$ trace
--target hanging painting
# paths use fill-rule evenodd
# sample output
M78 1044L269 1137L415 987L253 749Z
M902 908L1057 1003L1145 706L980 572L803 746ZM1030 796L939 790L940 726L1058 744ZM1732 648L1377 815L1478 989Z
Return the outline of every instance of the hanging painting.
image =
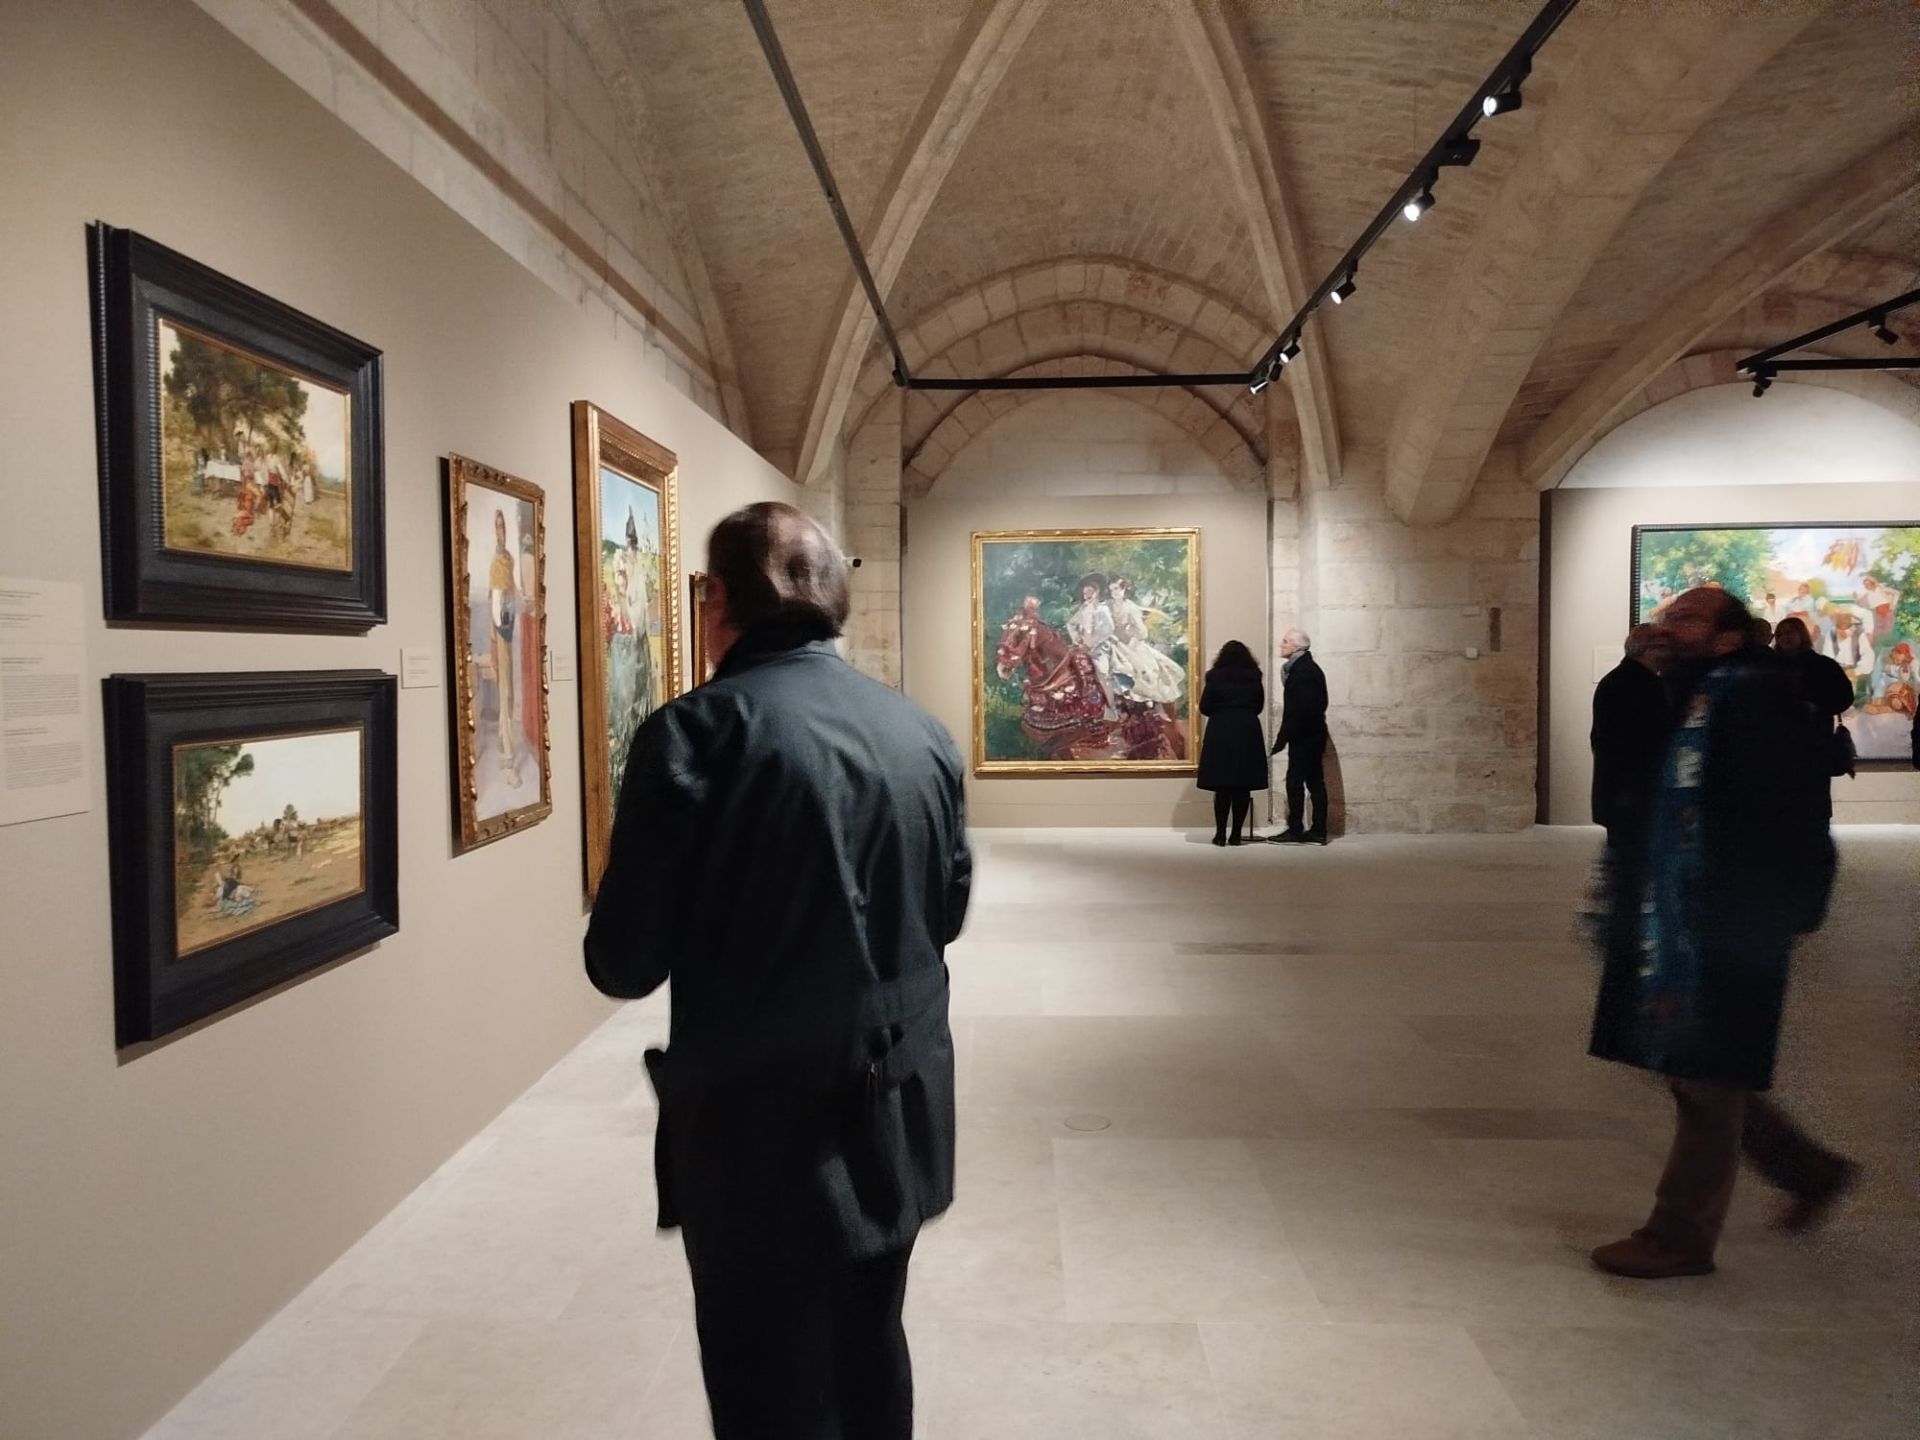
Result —
M1193 773L1197 748L1193 731L1199 660L1199 532L1193 528L976 532L973 537L973 745L975 774L1034 775L1072 773Z
M97 224L88 233L93 280L96 392L108 620L293 631L363 631L385 618L380 352L347 335L135 233Z
M1843 716L1862 760L1906 761L1910 754L1913 719L1920 692L1920 522L1905 524L1795 524L1704 527L1638 526L1633 530L1632 617L1635 622L1658 619L1674 596L1694 586L1714 585L1735 594L1756 615L1776 624L1792 616L1805 621L1815 648L1839 663L1854 686L1855 708Z
M673 454L594 405L581 400L573 404L574 484L584 800L586 890L591 899L605 864L613 816L633 735L648 715L680 691L680 574L678 554L677 461Z
M376 671L110 676L105 686L118 1044L155 1039L382 939L398 930L395 681Z
M546 626L544 500L539 487L458 455L447 460L450 648L456 830L462 848L471 848L537 823L551 812L547 687L543 667Z
M709 653L707 626L706 574L694 571L689 577L689 625L691 641L691 684L697 687L712 678L714 666Z

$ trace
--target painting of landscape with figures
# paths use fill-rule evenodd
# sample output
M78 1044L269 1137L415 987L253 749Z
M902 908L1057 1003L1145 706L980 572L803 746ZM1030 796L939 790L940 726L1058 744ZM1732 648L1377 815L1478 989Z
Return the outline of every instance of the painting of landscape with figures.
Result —
M173 752L176 955L184 956L358 893L363 889L363 733L358 727L257 739L179 745Z
M349 419L350 399L346 393L243 352L165 318L156 319L159 363L164 544L166 549L269 563L345 572L353 567Z
M1814 648L1838 663L1854 687L1854 708L1841 717L1850 728L1860 759L1898 761L1910 756L1912 723L1920 693L1920 524L1799 524L1712 528L1638 526L1634 533L1633 599L1635 621L1658 620L1674 596L1694 586L1713 585L1736 595L1754 615L1776 624L1793 616L1805 622Z
M611 796L618 798L631 739L641 723L673 693L665 677L666 660L663 630L661 554L661 502L659 492L604 466L600 476L600 557L607 740Z
M976 773L1191 772L1197 750L1192 725L1201 641L1198 633L1199 537L1197 530L1084 530L976 533L973 538L974 758Z

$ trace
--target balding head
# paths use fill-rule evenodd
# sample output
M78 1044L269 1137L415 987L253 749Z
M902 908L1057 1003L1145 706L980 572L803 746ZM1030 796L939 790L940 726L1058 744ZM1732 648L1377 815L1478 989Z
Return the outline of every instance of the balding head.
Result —
M1729 655L1745 647L1750 635L1750 617L1744 604L1731 593L1719 587L1704 586L1688 590L1674 599L1665 612L1661 628L1678 657L1700 660Z
M778 502L760 502L731 513L716 526L708 541L708 571L723 593L724 621L733 631L742 633L768 625L786 626L826 640L842 633L850 607L847 564L838 549L817 523L796 507Z
M1298 627L1292 627L1283 633L1280 648L1283 657L1289 658L1310 648L1312 642L1306 631Z

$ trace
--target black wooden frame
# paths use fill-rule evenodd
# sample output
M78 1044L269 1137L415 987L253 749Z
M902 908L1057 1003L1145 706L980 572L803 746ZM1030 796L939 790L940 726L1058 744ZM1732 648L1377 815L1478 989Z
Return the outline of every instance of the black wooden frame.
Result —
M339 633L362 632L387 619L381 353L362 342L134 232L96 223L88 227L105 614L109 622L177 624L218 628ZM162 316L287 369L343 390L350 399L352 570L340 572L167 549L164 542L159 367L156 322Z
M399 922L397 848L397 687L393 676L374 670L291 672L115 675L103 681L111 858L117 1045L124 1047L164 1036L397 933ZM236 738L261 739L337 726L360 726L364 735L362 791L364 886L360 892L184 956L177 956L174 866L173 753L177 745Z

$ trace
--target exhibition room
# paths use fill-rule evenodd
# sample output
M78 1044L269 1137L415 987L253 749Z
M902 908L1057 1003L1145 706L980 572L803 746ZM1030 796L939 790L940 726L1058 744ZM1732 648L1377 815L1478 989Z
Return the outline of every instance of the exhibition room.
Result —
M1897 1440L1920 1417L1920 996L1920 17L1895 0L0 0L0 433L0 1440L1267 1440Z

